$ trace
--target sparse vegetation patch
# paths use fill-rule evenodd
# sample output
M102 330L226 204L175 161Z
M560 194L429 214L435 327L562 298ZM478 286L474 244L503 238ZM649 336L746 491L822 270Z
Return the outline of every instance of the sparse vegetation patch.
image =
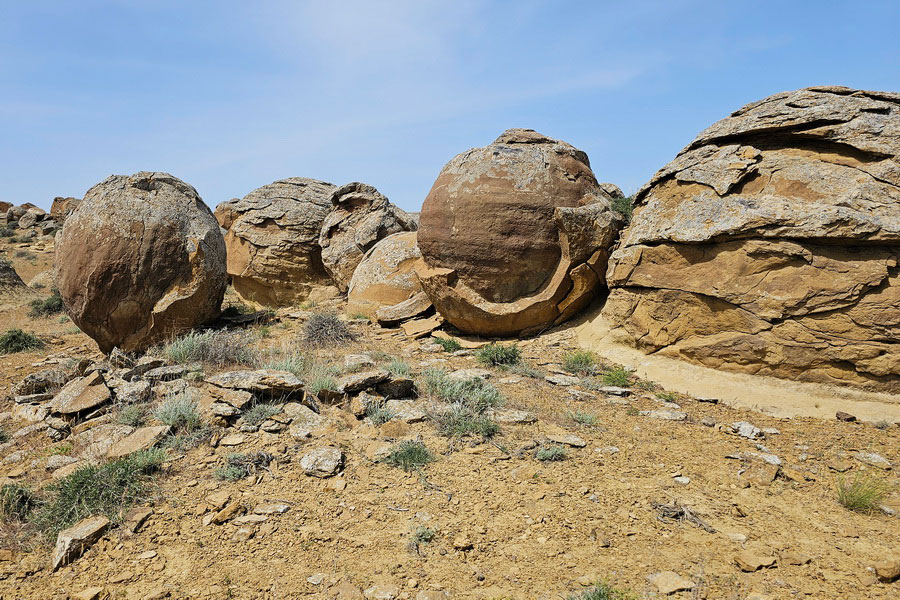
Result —
M575 350L564 355L563 360L563 368L571 373L581 375L592 375L596 370L599 360L596 354L589 351L579 350Z
M846 508L855 512L868 513L875 512L884 501L891 489L888 483L867 473L858 472L851 478L839 478L836 483L837 497L839 503Z
M394 446L385 460L386 463L396 467L401 468L406 471L413 471L421 468L427 464L435 460L434 456L422 442L418 441L404 441Z
M492 343L478 349L475 354L478 361L488 366L509 365L515 365L520 363L521 359L521 352L516 344L509 345L505 345L498 343Z
M0 355L16 353L40 349L45 346L44 342L34 334L26 332L17 328L8 330L0 336Z
M59 292L57 289L53 289L51 295L43 300L39 299L33 300L30 305L29 317L36 318L44 317L61 313L64 309L63 301Z
M357 338L339 317L333 313L317 312L312 314L305 324L303 331L303 341L312 346L333 346L344 345L352 342Z
M253 349L251 336L247 332L227 330L209 330L201 332L191 332L174 340L163 347L162 354L171 361L180 364L196 362L201 362L220 367L230 365L243 365L252 366L258 362L258 353Z

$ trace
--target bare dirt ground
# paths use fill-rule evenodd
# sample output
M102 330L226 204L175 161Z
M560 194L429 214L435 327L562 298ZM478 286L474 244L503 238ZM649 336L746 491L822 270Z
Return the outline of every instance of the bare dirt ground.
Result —
M878 583L870 568L881 559L896 558L900 542L900 516L900 487L895 470L878 469L853 458L858 451L877 453L895 465L900 459L900 428L895 424L778 417L737 406L700 402L684 393L664 397L636 386L625 399L595 391L577 397L544 379L578 343L574 325L520 343L526 365L541 372L538 378L493 369L491 379L511 407L525 409L538 417L534 424L505 424L491 442L442 438L430 422L370 424L335 406L324 409L332 424L306 441L296 441L287 433L245 433L238 447L204 446L169 456L154 496L146 500L154 512L137 534L115 528L70 566L49 572L50 544L5 530L0 543L0 598L71 598L93 586L110 598L395 598L565 598L602 579L646 598L664 597L647 576L669 570L691 580L694 588L668 597L743 600L753 598L898 598L900 583ZM0 356L0 388L6 389L53 357L101 357L92 341L61 318L28 318L30 292L0 301L0 332L14 326L36 333L49 343L43 351ZM336 349L308 351L339 365L344 354L379 351L406 361L417 376L428 366L455 369L480 367L475 358L425 350L400 332L354 320L358 341ZM847 510L835 500L838 471L870 473L893 486L884 509L865 515ZM20 456L2 456L1 479L40 486L51 479L44 466L52 442L41 432L17 439ZM419 472L409 473L374 460L384 445L418 436L438 458ZM230 452L264 450L276 456L269 470L234 483L217 480L213 472ZM299 456L309 448L328 445L340 447L347 458L341 475L327 479L308 478L298 464ZM240 501L251 512L265 502L288 505L287 512L216 525L203 522L225 497ZM295 345L303 321L282 310L259 343L261 347ZM577 435L584 447L567 447L564 461L538 462L534 451L548 436ZM34 258L8 256L26 281L50 266L52 248L31 249ZM745 573L735 563L736 554L748 553L775 558L775 566ZM706 525L662 518L660 504L688 507ZM729 424L741 421L772 430L761 439L749 440L732 433ZM411 533L421 526L436 532L433 541L411 546ZM685 412L683 422L654 418L662 409ZM782 463L780 470L751 455L775 454ZM572 414L594 414L595 424L578 424ZM22 426L6 417L2 427L11 434Z

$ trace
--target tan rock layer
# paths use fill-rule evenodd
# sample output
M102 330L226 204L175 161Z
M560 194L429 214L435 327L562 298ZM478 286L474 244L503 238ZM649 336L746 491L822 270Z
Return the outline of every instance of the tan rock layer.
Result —
M900 135L900 95L835 88L812 88L779 94L747 106L707 129L637 193L634 219L612 257L607 277L611 292L603 312L621 338L649 352L658 352L716 368L900 392Z

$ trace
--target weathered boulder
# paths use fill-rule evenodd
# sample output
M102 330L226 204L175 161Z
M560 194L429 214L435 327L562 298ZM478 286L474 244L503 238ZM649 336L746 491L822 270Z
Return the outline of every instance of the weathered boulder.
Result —
M603 311L616 336L645 350L721 369L900 392L900 180L900 94L824 87L781 93L748 105L706 129L636 194L634 216L610 262L608 281L611 292Z
M602 288L609 250L624 219L611 208L611 197L599 187L585 153L564 142L548 138L532 130L514 129L505 132L490 145L466 151L449 162L442 170L423 204L418 242L423 258L415 266L423 287L437 309L450 323L468 334L507 335L532 332L562 322L584 307Z
M4 257L0 257L0 292L8 292L16 289L25 287L25 283L17 273L11 263Z
M394 205L374 187L363 183L355 182L337 188L330 197L333 208L324 221L319 238L324 266L341 292L346 292L354 272L366 253L379 241L393 234L404 231L416 231L416 222L404 211Z
M18 223L19 228L24 229L31 228L46 217L46 212L42 209L36 207L27 209L23 215L19 218Z
M0 213L1 213L5 215L9 209L13 207L13 204L9 202L4 201L0 201Z
M114 346L126 351L142 349L218 316L225 289L225 248L218 224L193 187L166 173L141 172L130 176L114 175L90 189L77 209L70 215L57 239L56 252L57 284L68 314L76 325L95 340L103 352L110 352Z
M330 198L336 186L318 180L297 177L277 181L252 191L239 201L220 209L220 224L226 224L232 219L225 238L228 254L228 273L232 280L235 291L245 300L268 306L286 306L305 299L316 286L330 285L330 278L322 263L319 235L326 216L332 209Z
M7 223L17 222L26 214L29 209L36 209L41 210L37 206L30 203L26 203L18 206L12 206L6 210Z
M233 198L217 205L214 211L214 215L221 228L227 231L231 226L237 215L235 208L240 202L240 199Z
M348 303L347 312L362 314L371 318L378 309L393 306L409 299L423 291L414 270L415 261L421 257L416 242L416 231L391 234L379 242L367 252L355 270L349 284L347 295Z
M81 203L81 199L72 197L55 197L51 205L50 216L59 223L63 223L68 217L77 207Z
M625 198L625 195L621 189L616 185L612 183L608 182L599 183L599 187L605 192L612 198Z

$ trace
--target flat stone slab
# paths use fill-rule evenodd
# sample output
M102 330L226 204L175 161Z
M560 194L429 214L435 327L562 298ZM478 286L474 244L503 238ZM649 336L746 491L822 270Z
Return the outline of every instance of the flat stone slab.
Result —
M63 414L74 414L97 407L111 400L111 393L104 380L103 375L99 372L95 372L87 376L73 380L64 386L56 395L50 404L51 412Z
M81 556L83 552L99 540L111 524L108 518L101 516L87 518L69 528L59 532L51 563L51 571L56 571L61 567L69 564Z
M428 335L443 325L443 319L436 316L425 319L417 319L404 322L401 326L406 335L415 339L419 339Z
M258 370L244 370L221 373L206 379L207 383L223 388L276 395L291 395L302 392L304 386L302 381L290 372L264 369Z
M385 370L380 369L378 370L368 371L346 375L339 380L337 384L337 390L339 393L354 394L371 388L383 382L389 381L391 377L389 372Z
M432 305L431 301L424 292L420 292L406 300L394 305L380 308L376 312L376 318L381 326L388 327L393 327L402 322L418 316L430 309Z
M107 451L106 456L111 459L119 458L135 452L148 449L153 446L169 432L169 426L162 425L160 426L149 426L138 429L112 445Z

